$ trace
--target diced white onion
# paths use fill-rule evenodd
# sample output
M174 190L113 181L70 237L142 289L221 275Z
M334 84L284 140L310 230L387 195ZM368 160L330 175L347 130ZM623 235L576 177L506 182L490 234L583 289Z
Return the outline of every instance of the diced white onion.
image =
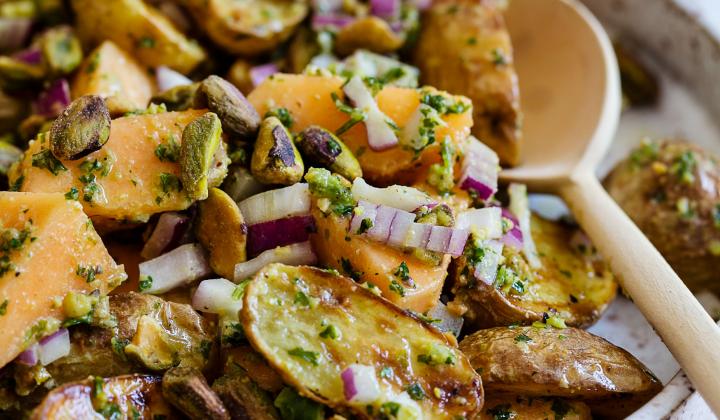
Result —
M235 282L237 283L252 276L268 264L275 263L280 263L290 265L311 265L316 263L317 259L316 255L312 249L310 242L306 242L298 243L265 251L253 259L240 263L235 266Z
M242 296L236 298L234 293L239 286L228 280L223 278L205 280L200 283L192 298L192 307L201 312L217 314L225 316L237 317L238 313L242 308L243 304Z
M371 186L363 178L356 178L353 182L351 191L355 199L359 201L362 200L381 205L385 205L409 212L411 212L425 205L431 205L437 203L430 196L415 188L398 185L394 185L384 188L379 188Z
M194 281L210 275L212 271L209 265L201 245L197 244L186 244L158 257L139 264L139 272L140 280L151 280L151 286L142 292L153 294L162 294L174 288L188 284Z
M258 223L294 216L310 214L310 209L311 201L308 184L304 183L298 183L291 186L268 191L249 197L238 204L240 210L247 225L252 225Z
M427 314L427 317L433 320L437 320L439 322L433 322L433 326L444 332L450 332L457 337L460 334L464 321L462 316L459 316L450 312L446 306L442 302L438 301L437 305L432 308Z
M165 66L159 66L156 70L156 78L159 92L162 92L178 86L188 85L193 83L192 80L180 73Z
M446 126L447 124L440 116L438 112L433 108L425 104L420 103L408 120L401 132L399 142L404 146L406 146L414 150L420 150L425 146L424 141L420 134L420 130L423 125L423 120L429 119L435 122L439 126Z
M61 328L60 330L40 340L37 352L40 363L45 366L69 354L71 348L69 332L66 328Z
M461 229L469 229L479 239L496 239L502 237L503 233L502 226L502 211L500 207L486 207L486 208L466 210L458 215L455 227Z
M523 242L523 252L527 259L529 264L533 268L538 268L542 265L537 253L536 247L531 234L530 216L531 216L527 194L527 187L523 184L517 184L513 183L508 187L508 191L510 198L510 203L509 210L517 217L520 230L522 234Z
M369 90L360 77L354 75L342 89L346 95L356 107L361 109L366 113L367 118L364 122L367 132L369 147L375 151L381 151L393 147L398 144L398 140L394 130L390 125L392 122L379 108L375 100Z
M483 242L483 247L485 250L482 260L477 264L474 270L474 277L478 280L483 282L489 285L493 284L496 278L499 266L502 260L503 243L495 240L489 240Z
M364 405L375 402L381 395L381 390L377 378L374 367L372 366L357 364L352 364L342 371L341 376L344 388L344 394L347 401L354 404Z
M362 221L367 219L374 225L377 213L378 206L372 203L362 200L360 200L354 211L350 226L350 233L358 233L362 225Z

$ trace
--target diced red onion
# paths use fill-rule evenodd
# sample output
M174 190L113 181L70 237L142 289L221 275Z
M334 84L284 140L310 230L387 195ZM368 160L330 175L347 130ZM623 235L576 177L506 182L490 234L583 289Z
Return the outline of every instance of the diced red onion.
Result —
M35 366L38 362L38 353L39 345L36 343L34 343L19 355L16 359L17 362L26 365L31 366Z
M368 230L367 235L372 239L384 243L388 241L390 234L390 228L397 213L403 211L388 206L380 205L377 209L377 214L373 226Z
M437 204L430 196L415 188L398 185L393 185L386 188L377 188L370 185L361 178L355 178L351 191L355 199L359 201L362 200L381 205L385 205L409 212L411 212L423 206L431 206Z
M467 210L458 215L455 227L461 229L469 229L479 239L497 239L503 237L502 224L502 213L500 207L489 207L485 208Z
M0 51L13 51L23 46L29 36L33 21L28 18L0 18Z
M432 225L426 224L417 223L413 223L410 227L404 241L403 245L408 247L415 248L424 248L426 247L431 234L432 229Z
M175 1L173 0L169 1L164 1L157 5L157 9L163 14L183 32L188 32L192 27L192 23L188 17L183 11L179 5L173 2Z
M268 191L255 195L244 200L238 204L245 221L249 226L259 223L293 216L306 215L310 213L311 199L307 183L298 183L291 186Z
M369 147L374 151L383 151L398 145L398 139L393 129L390 125L391 120L381 111L371 93L360 77L354 75L345 85L343 88L344 93L356 107L360 108L366 113L367 117L364 122L367 133Z
M427 10L432 4L432 0L413 0L412 2L417 9L423 11L423 10Z
M276 73L278 73L279 69L275 63L269 63L261 65L252 67L249 71L249 75L252 82L253 86L257 86L270 76Z
M519 227L522 234L523 242L523 252L527 259L529 264L533 268L539 268L541 264L531 232L530 218L531 214L527 194L527 189L525 185L512 183L508 188L510 199L510 210L517 218Z
M503 243L495 240L489 240L482 243L485 250L483 258L474 268L474 277L478 280L490 285L494 283L502 256Z
M370 0L370 10L373 15L380 17L384 19L395 19L399 17L400 11L400 0Z
M139 274L141 281L152 278L150 287L142 292L154 294L161 294L180 286L186 285L196 280L198 280L211 274L212 270L209 265L203 249L200 244L186 244L160 256L145 262L139 264Z
M313 15L311 25L313 30L317 32L327 29L338 30L348 25L354 21L355 17L349 15L338 13L317 13Z
M70 103L71 101L69 85L66 79L58 79L52 83L49 87L39 94L38 98L34 103L34 109L35 113L44 117L51 118L57 117Z
M38 65L42 63L42 54L40 50L36 48L31 48L15 53L12 57L25 63L33 65Z
M239 282L252 276L268 264L275 263L280 263L290 265L311 265L317 263L317 257L313 250L309 241L298 243L265 251L253 259L240 263L235 266L235 282Z
M469 229L459 229L455 228L457 229L453 229L453 233L445 252L454 256L458 256L462 255L470 233Z
M508 219L513 223L513 227L502 236L501 241L504 245L512 247L518 250L523 250L523 236L519 226L517 218L506 208L502 208L502 217Z
M292 244L307 241L311 233L316 231L314 219L310 214L303 216L297 216L264 222L252 225L248 229L248 235L247 252L250 257L254 257L267 250Z
M45 366L69 354L70 352L70 339L69 332L66 328L62 328L54 333L40 340L38 348L38 357L41 364Z
M188 85L193 83L192 80L180 73L166 66L159 66L156 70L156 78L158 89L158 91L162 92L178 86Z
M243 300L241 296L235 298L234 293L238 285L224 278L203 280L199 285L192 297L192 307L197 310L202 312L223 315L228 315L234 318L238 316L238 312L242 309L243 304Z
M228 175L223 183L222 188L234 201L239 202L244 200L247 198L266 190L266 187L255 179L247 168L239 166L230 168Z
M390 227L390 232L387 243L394 246L402 246L407 236L411 226L413 225L415 216L413 213L398 210Z
M427 314L427 317L434 320L438 320L438 322L433 322L432 325L441 331L446 332L450 332L457 337L460 334L464 321L462 316L459 316L450 312L446 306L442 302L438 301L437 305L432 308Z
M314 11L319 14L326 14L330 12L337 12L341 10L343 5L343 0L314 0L312 1Z
M518 224L518 220L516 216L508 209L503 207L502 209L501 207L501 214L503 218L506 218L513 222L513 223L516 227Z
M169 251L178 246L189 226L190 217L172 211L161 214L153 231L144 246L141 252L141 256L145 259L151 259Z
M374 226L378 205L362 200L360 200L353 213L350 225L350 233L358 233L361 227L363 220L369 220L372 224Z
M373 403L381 396L381 392L374 367L366 365L356 364L351 364L346 369L341 372L341 378L343 382L344 394L347 401L354 404L363 405Z
M475 191L482 200L487 200L497 192L497 186L499 166L499 160L494 151L475 138L471 136L461 167L461 175L459 184L462 189Z

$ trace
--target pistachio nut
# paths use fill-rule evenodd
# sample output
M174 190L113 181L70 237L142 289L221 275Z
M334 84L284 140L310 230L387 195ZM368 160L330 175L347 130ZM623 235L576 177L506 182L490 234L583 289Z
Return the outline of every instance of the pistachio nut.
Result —
M78 98L72 102L52 124L50 131L50 147L54 156L62 160L75 160L83 157L101 148L109 139L111 122L108 109L103 98L96 95L86 95Z
M294 144L290 133L277 117L268 117L262 122L251 160L251 173L260 183L271 184L291 185L301 181L304 171L304 165L301 156Z
M358 177L362 177L362 169L357 159L347 146L336 136L330 131L318 126L309 126L300 133L296 138L297 145L304 157L314 166L321 166L329 169L347 179L352 180Z
M234 85L218 76L212 75L201 82L194 99L194 108L207 108L218 116L222 122L223 129L229 133L244 138L252 138L257 132L261 122L260 116L252 105Z
M199 203L199 211L195 226L195 232L199 241L209 253L209 262L214 272L225 278L233 279L235 265L246 260L246 249L247 229L237 204L228 194L216 187L209 190L208 198ZM233 238L229 242L228 238Z
M222 130L220 120L216 114L209 112L189 123L183 130L180 156L179 160L182 184L190 199L203 200L208 197L208 176L213 162L214 156L220 145Z
M189 109L193 106L194 97L200 84L198 83L194 83L189 85L180 85L164 91L152 97L150 102L154 104L165 104L168 111L181 111Z
M230 420L230 416L222 401L210 387L201 371L195 368L187 367L173 367L166 371L162 380L162 392L164 398L188 417L192 419Z
M63 75L68 74L75 70L81 64L83 57L83 51L79 40L74 34L72 30L69 26L59 26L49 29L43 33L40 40L40 47L46 67L50 74L57 75Z

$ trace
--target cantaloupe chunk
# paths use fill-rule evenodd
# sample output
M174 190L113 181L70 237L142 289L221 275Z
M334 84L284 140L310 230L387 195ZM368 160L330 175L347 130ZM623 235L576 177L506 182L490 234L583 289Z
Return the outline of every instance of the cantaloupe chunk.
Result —
M247 98L255 107L260 115L276 107L283 107L288 109L293 119L292 131L299 131L312 124L318 125L333 131L342 126L350 118L335 106L331 93L336 93L340 98L344 97L341 88L344 81L341 77L277 74L265 80ZM437 142L423 150L419 158L415 159L414 152L398 146L381 152L375 152L369 149L367 141L367 134L364 124L358 124L340 136L346 144L356 155L363 169L363 177L375 184L412 183L418 173L417 169L439 161L438 142L448 134L455 143L464 142L469 135L472 124L471 112L469 110L463 113L446 115L442 119L447 123L447 127L438 127L436 131ZM403 127L414 113L420 102L420 93L415 89L386 86L375 97L380 109L399 126Z
M75 76L71 88L73 99L85 95L98 95L106 99L108 107L113 114L120 114L138 109L145 109L153 93L154 84L148 73L130 56L111 41L104 41L87 57Z
M349 219L330 214L325 216L318 208L314 206L313 213L318 231L309 237L321 265L336 269L342 274L353 278L359 282L370 282L382 291L382 296L403 308L423 313L435 306L438 302L451 258L446 254L439 265L433 265L387 245L348 233ZM415 284L414 288L404 284L393 274L403 261L407 265L410 276ZM397 290L391 290L391 284L393 280L403 287L403 297Z
M183 191L178 190L180 170L178 164L167 159L162 160L155 154L159 145L169 146L172 139L179 148L183 128L194 119L204 114L206 110L189 110L181 112L171 112L149 115L138 115L119 118L112 121L109 140L101 149L80 160L60 162L67 170L57 170L55 175L45 167L33 166L33 157L41 153L49 153L47 136L41 134L37 139L31 142L19 167L11 176L11 182L20 184L21 191L34 192L59 192L73 196L77 190L77 198L83 205L85 212L94 219L112 219L128 222L145 222L152 214L186 209L192 202ZM96 192L87 197L93 183L83 182L90 171L95 177ZM99 162L100 168L88 171L94 161Z
M89 292L98 289L103 295L121 283L126 277L123 267L116 264L107 252L101 239L84 213L80 204L73 200L66 200L62 194L23 193L19 192L0 192L0 332L0 367L12 360L25 348L43 336L55 331L65 317L62 307L62 300L67 293L73 291Z

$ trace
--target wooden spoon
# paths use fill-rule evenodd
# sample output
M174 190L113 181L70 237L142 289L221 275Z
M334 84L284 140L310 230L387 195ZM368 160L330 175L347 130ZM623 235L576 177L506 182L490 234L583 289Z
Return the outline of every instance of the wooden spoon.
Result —
M596 166L604 156L616 130L621 108L619 78L616 60L610 41L600 24L584 6L572 0L512 0L506 13L507 23L514 47L515 64L518 73L524 117L523 163L519 167L501 171L502 181L526 183L532 191L558 194L566 201L575 217L610 264L623 287L656 330L716 414L720 415L720 330L665 260L642 233L603 189L595 175Z

